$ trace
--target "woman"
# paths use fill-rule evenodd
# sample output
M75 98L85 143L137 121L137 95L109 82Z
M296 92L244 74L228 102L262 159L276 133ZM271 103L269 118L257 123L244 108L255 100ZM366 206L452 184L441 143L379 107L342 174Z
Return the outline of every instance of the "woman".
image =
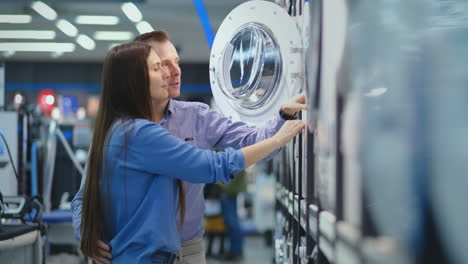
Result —
M101 102L98 113L90 153L83 205L81 247L84 254L91 257L96 256L98 239L102 239L112 247L113 263L173 263L174 253L181 247L176 222L177 200L180 206L185 204L180 180L196 183L220 182L227 183L233 174L259 161L278 148L284 145L305 126L302 121L287 121L275 136L254 145L238 150L230 149L217 153L210 150L201 150L173 136L158 124L161 118L155 114L168 97L167 82L169 75L155 51L145 43L134 42L115 47L107 54L103 69Z

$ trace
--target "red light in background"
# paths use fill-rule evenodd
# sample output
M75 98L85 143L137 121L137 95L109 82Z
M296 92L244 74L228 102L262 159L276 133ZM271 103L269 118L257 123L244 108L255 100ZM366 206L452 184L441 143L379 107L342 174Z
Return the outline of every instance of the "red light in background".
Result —
M48 89L44 89L39 93L38 98L38 104L42 110L46 113L46 115L50 116L53 108L57 105L56 100L56 95L52 90Z

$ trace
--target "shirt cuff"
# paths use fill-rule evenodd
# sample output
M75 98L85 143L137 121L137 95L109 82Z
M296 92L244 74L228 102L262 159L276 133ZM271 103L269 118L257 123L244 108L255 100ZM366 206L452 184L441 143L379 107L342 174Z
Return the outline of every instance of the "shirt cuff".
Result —
M274 122L274 125L275 131L278 131L287 120L286 120L282 117L281 116L279 112L280 111L277 111L274 120L273 118Z
M234 150L233 157L234 160L235 158L235 164L233 164L233 169L232 173L233 175L245 169L245 159L243 151L239 149L240 150ZM234 178L232 175L231 178Z
M228 178L224 180L227 181L222 183L227 184L230 180L234 179L236 173L245 169L245 159L242 150L236 150L232 148L228 148L224 150L224 154L228 155L228 160L229 164L227 174L228 172Z

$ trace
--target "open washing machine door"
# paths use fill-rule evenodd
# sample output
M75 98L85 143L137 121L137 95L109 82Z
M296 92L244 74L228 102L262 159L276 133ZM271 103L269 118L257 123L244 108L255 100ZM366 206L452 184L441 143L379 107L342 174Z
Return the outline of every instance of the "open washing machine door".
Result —
M271 2L261 1L250 1L240 5L230 12L219 28L215 38L210 57L210 79L212 91L216 103L224 114L236 121L242 121L252 125L259 125L273 118L285 101L299 92L302 82L303 69L302 56L302 42L296 25L292 18L279 6Z

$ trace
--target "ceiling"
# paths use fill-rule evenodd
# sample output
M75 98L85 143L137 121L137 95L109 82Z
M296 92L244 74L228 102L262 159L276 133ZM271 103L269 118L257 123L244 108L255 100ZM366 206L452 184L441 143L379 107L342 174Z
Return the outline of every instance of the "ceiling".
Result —
M143 20L148 21L155 30L162 29L166 30L178 50L183 63L208 63L209 47L198 15L194 5L194 1L188 0L144 0L136 3L143 16ZM56 22L47 20L31 8L31 0L0 0L0 14L28 14L32 16L32 22L27 24L14 24L0 23L0 30L55 30L56 38L52 40L28 40L0 39L0 43L5 42L66 42L76 44L75 51L57 56L50 52L17 52L10 56L4 52L0 52L0 60L13 61L68 61L91 62L102 61L111 44L117 41L101 41L95 40L96 46L95 50L88 51L76 43L75 38L67 36L55 26ZM85 34L92 38L95 31L131 31L135 37L139 34L134 23L130 21L121 9L122 2L111 0L82 1L58 0L52 1L42 0L56 11L58 15L58 19L62 18L71 22L77 27L80 34ZM230 11L246 0L203 0L214 33ZM118 16L120 21L118 25L85 25L73 23L77 15L99 15Z

